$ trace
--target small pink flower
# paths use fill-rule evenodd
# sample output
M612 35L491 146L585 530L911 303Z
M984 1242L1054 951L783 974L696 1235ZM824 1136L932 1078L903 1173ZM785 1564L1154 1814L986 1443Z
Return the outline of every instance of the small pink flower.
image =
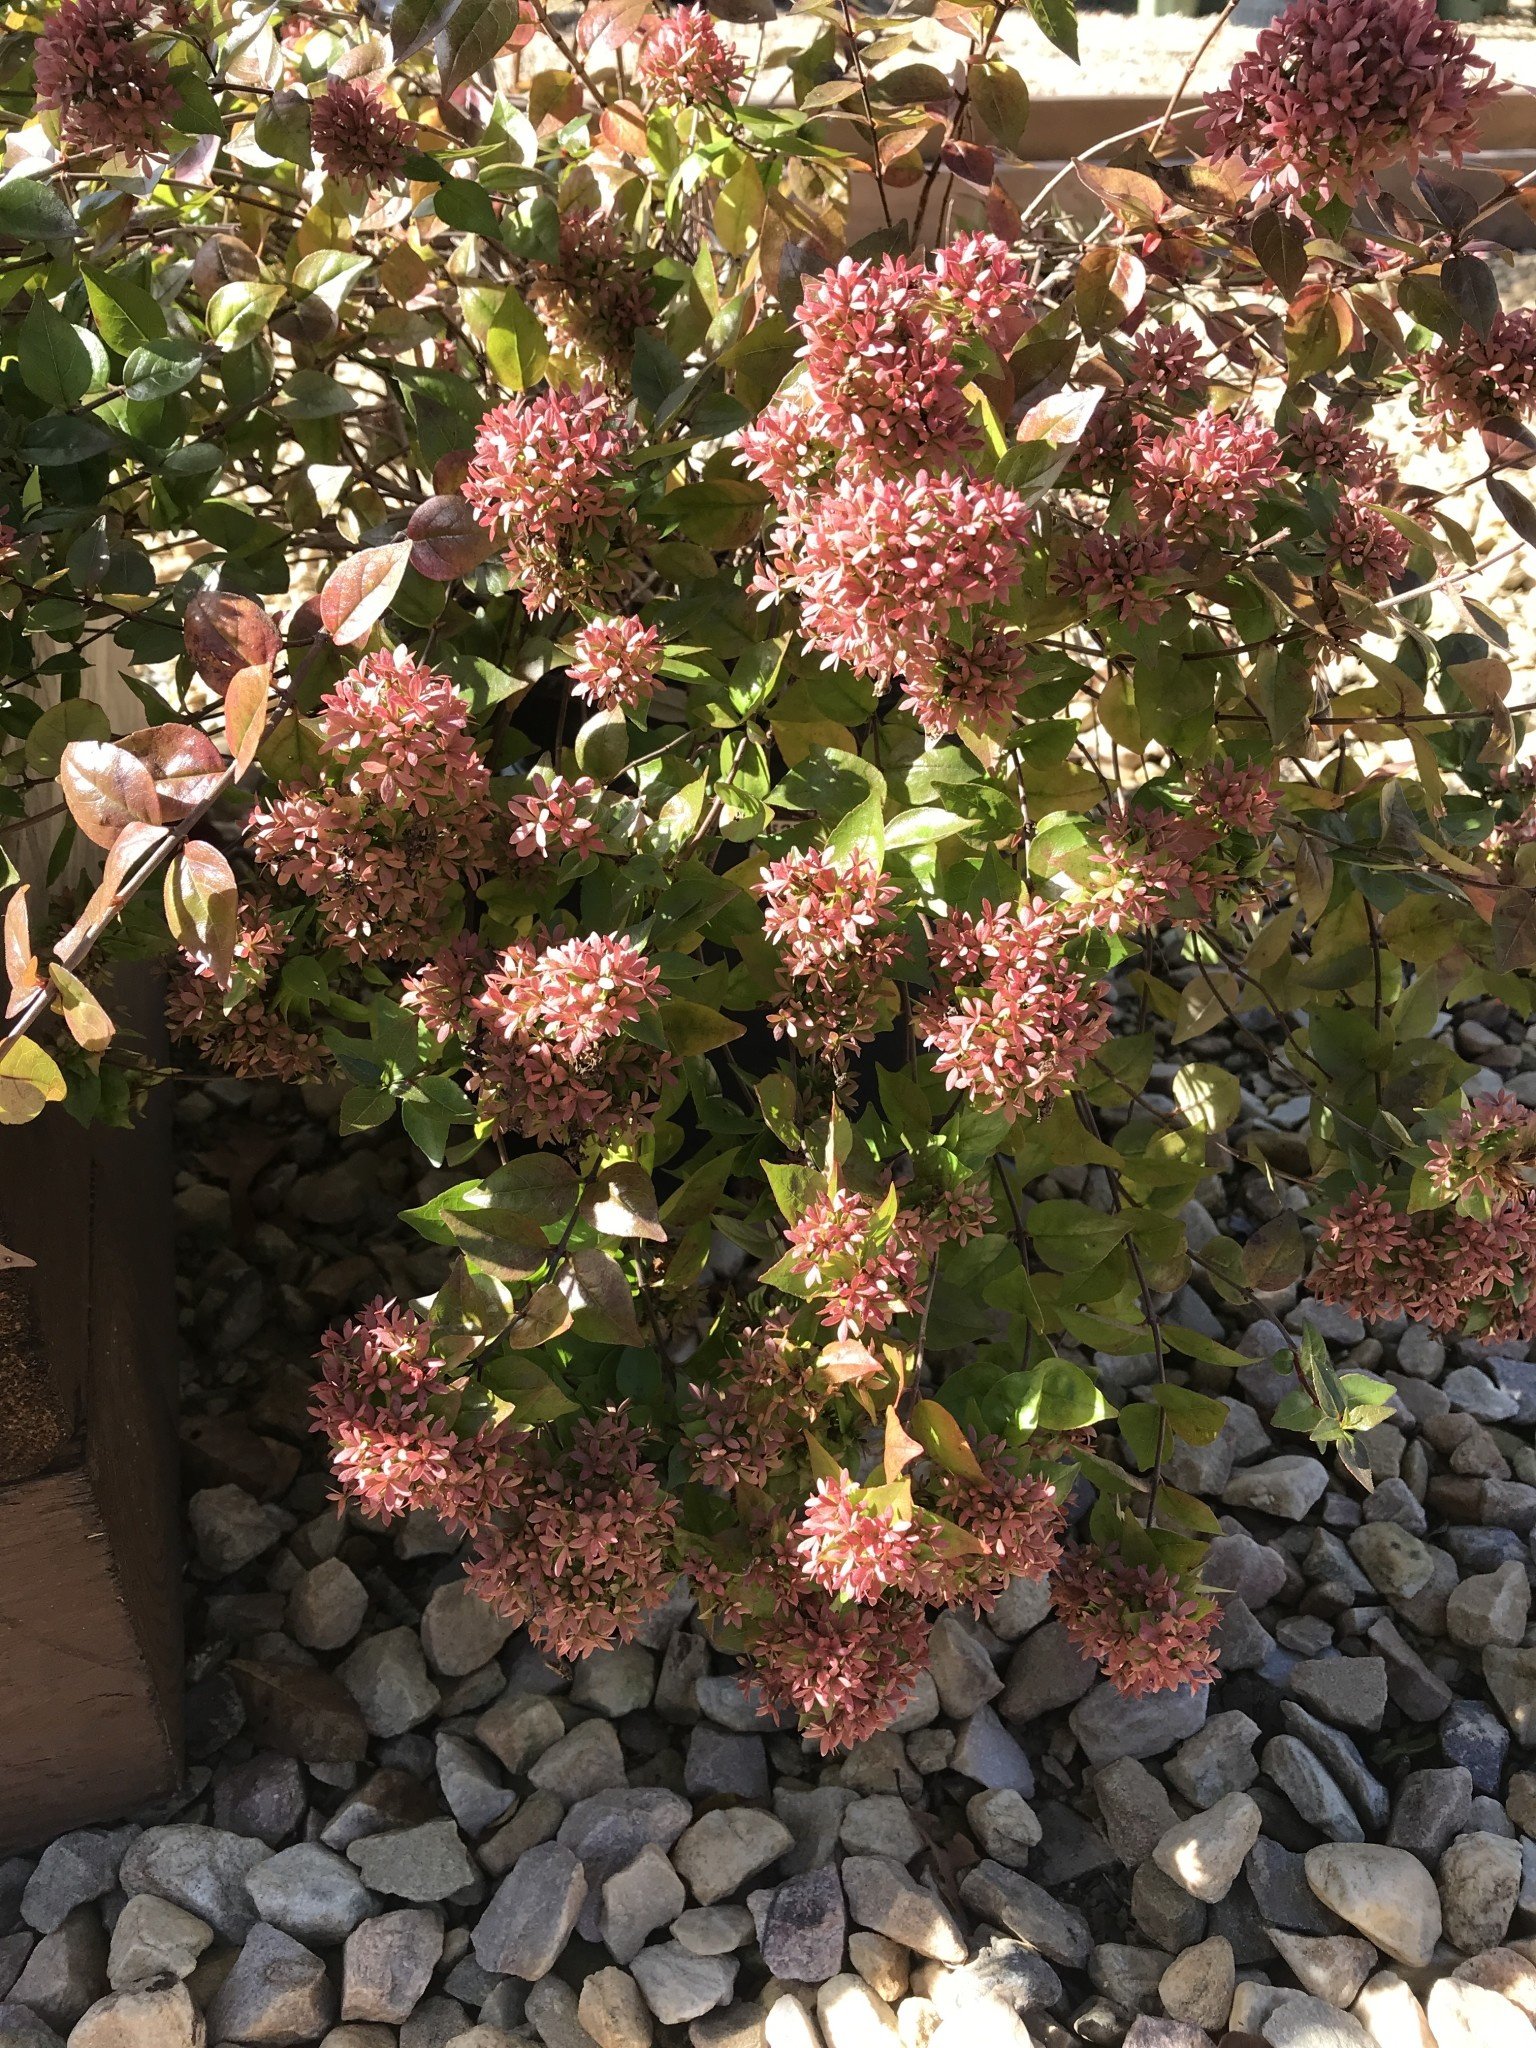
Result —
M1415 358L1424 410L1438 437L1445 442L1481 428L1503 414L1522 420L1536 416L1536 308L1524 307L1496 315L1486 338L1464 329L1457 343L1442 342L1435 350Z
M657 628L632 617L598 618L580 629L575 636L576 658L567 672L575 694L602 710L617 708L625 711L642 709L656 690L664 644Z
M574 851L583 859L603 848L603 830L588 809L599 796L598 785L589 777L570 778L536 771L530 778L530 791L510 798L507 808L512 827L511 851L520 860L546 860L562 851Z
M1467 32L1436 15L1434 0L1293 0L1276 21L1261 31L1253 50L1238 63L1227 86L1210 96L1200 122L1210 153L1240 157L1254 173L1258 192L1351 197L1400 161L1413 171L1425 155L1445 155L1457 162L1476 142L1478 117L1496 94L1490 62L1477 54Z
M1146 529L1177 539L1194 539L1202 535L1231 539L1251 525L1263 490L1277 480L1283 467L1279 440L1272 427L1254 412L1216 413L1207 409L1167 434L1145 443L1138 452L1132 491Z
M882 1244L875 1240L875 1208L866 1198L843 1186L817 1197L784 1232L796 1272L817 1298L821 1320L842 1338L886 1330L898 1314L908 1309L917 1274L917 1258L891 1235Z
M480 423L463 491L484 526L506 530L508 568L529 609L537 614L572 605L597 604L621 591L627 578L628 493L624 467L637 439L633 425L606 389L584 382L578 391L551 390L534 397L520 397L488 413Z
M1407 539L1376 507L1347 497L1340 502L1325 539L1330 568L1358 584L1368 595L1377 598L1387 595L1394 581L1405 573L1411 552Z
M802 1512L796 1549L804 1572L828 1592L863 1602L874 1601L888 1585L900 1585L910 1577L921 1553L921 1538L910 1516L890 1504L874 1501L844 1473L821 1480Z
M738 99L745 66L732 48L720 36L706 7L684 4L663 17L652 19L644 34L637 67L641 79L650 89L652 98L665 106L688 106L732 103Z
M797 319L805 342L801 350L816 433L842 450L888 460L933 459L979 441L962 387L969 377L954 352L952 325L940 316L931 278L919 262L889 255L877 263L848 257L806 284Z
M1136 1698L1160 1691L1209 1685L1217 1675L1216 1652L1211 1639L1220 1614L1215 1602L1162 1567L1132 1566L1115 1551L1076 1545L1065 1552L1054 1573L1052 1588L1057 1615L1072 1643L1101 1664L1110 1683L1126 1697Z

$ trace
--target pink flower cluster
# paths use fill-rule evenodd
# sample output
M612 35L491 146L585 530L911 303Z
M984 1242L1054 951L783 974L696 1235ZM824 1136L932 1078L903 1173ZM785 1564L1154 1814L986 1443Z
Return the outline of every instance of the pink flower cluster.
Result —
M803 1574L785 1569L773 1582L771 1606L751 1633L754 1685L770 1707L798 1714L802 1726L824 1753L864 1741L888 1725L908 1702L918 1675L928 1666L929 1626L924 1606L907 1596L891 1593L872 1604L836 1600Z
M686 4L649 23L645 31L637 65L639 76L656 102L669 106L704 106L737 101L745 67L731 46L722 39L706 7Z
M321 1078L329 1069L329 1055L319 1033L292 1020L279 1005L273 984L290 944L289 928L268 896L260 894L241 899L234 952L235 972L229 991L220 991L211 961L186 957L170 975L166 996L166 1018L172 1036L187 1044L208 1063L241 1078L295 1082Z
M1415 359L1421 401L1437 437L1447 443L1465 432L1479 430L1503 415L1522 421L1536 416L1536 308L1524 307L1496 315L1485 337L1465 327L1456 343L1442 341L1437 348Z
M412 1509L427 1510L455 1528L476 1528L499 1507L514 1475L507 1462L516 1441L507 1425L484 1422L465 1430L458 1422L464 1389L434 1350L432 1327L413 1312L381 1298L321 1339L321 1375L311 1402L315 1428L329 1439L332 1470L343 1493L371 1515L388 1519Z
M1229 835L1237 831L1262 842L1272 836L1279 800L1264 768L1237 769L1226 763L1192 778L1187 811L1178 811L1154 800L1119 802L1110 807L1100 845L1108 871L1095 877L1093 893L1083 912L1088 921L1109 930L1154 924L1171 915L1209 915L1217 899L1241 888L1236 862L1239 850L1229 845Z
M404 168L411 129L375 84L362 79L333 78L311 105L311 145L325 172L345 182L371 187L397 177Z
M1383 1319L1405 1316L1452 1335L1472 1333L1491 1341L1536 1338L1536 1293L1530 1278L1536 1267L1536 1191L1522 1184L1519 1191L1501 1195L1484 1218L1443 1209L1404 1213L1395 1207L1385 1187L1360 1187L1323 1219L1310 1285L1320 1299L1342 1303L1364 1318Z
M775 1317L743 1332L737 1354L721 1361L710 1381L688 1385L683 1449L699 1482L727 1492L739 1485L766 1487L793 1440L814 1415L815 1402L810 1385L810 1353L787 1335L787 1318Z
M940 1480L937 1506L977 1547L976 1552L951 1561L958 1596L977 1608L989 1608L1012 1580L1049 1578L1060 1562L1071 1476L1065 1470L1052 1475L1031 1465L1025 1453L995 1438L976 1445L981 1478L944 1474Z
M1476 140L1478 118L1495 94L1491 68L1462 29L1436 15L1434 0L1293 0L1276 21L1260 32L1254 50L1238 62L1226 87L1211 95L1200 123L1212 154L1240 157L1253 173L1259 192L1350 198L1400 160L1413 170L1425 154L1459 158Z
M1436 1193L1450 1201L1475 1193L1492 1202L1521 1197L1536 1184L1536 1113L1504 1091L1476 1099L1429 1143L1425 1173Z
M566 673L574 692L599 710L618 709L626 711L643 709L656 689L664 644L657 628L632 617L597 618L580 629L575 636L576 658Z
M498 1522L480 1527L466 1581L492 1609L527 1628L534 1642L560 1658L576 1658L632 1638L643 1619L664 1601L678 1570L672 1556L678 1511L643 1453L643 1434L622 1410L611 1410L595 1419L580 1418L573 1424L569 1449L562 1453L534 1435L522 1439L515 1480Z
M518 860L542 861L572 850L582 859L603 849L604 831L594 812L602 797L597 784L587 776L570 777L537 771L529 777L529 789L510 798L506 807L511 827L511 851Z
M626 936L595 935L550 945L524 940L505 950L471 1006L485 1033L475 1053L473 1087L498 1126L542 1143L564 1144L648 1126L659 1091L676 1068L671 1056L625 1031L643 1017L653 1016L666 993L658 970Z
M531 266L526 293L559 356L577 366L621 365L629 361L638 331L652 323L656 309L652 287L612 218L577 206L560 214L557 256Z
M425 954L440 944L460 890L490 870L492 837L488 772L469 733L470 706L448 680L397 650L369 655L321 702L321 730L332 783L316 791L286 784L276 801L252 819L251 841L258 858L317 902L320 918L343 953L357 960Z
M609 392L585 381L578 390L551 389L535 397L519 397L487 414L479 426L463 492L483 526L505 530L507 567L529 610L537 614L575 605L597 605L621 593L628 576L626 546L630 525L628 494L621 472L636 442L635 428Z
M913 1015L922 1042L936 1053L936 1068L951 1089L962 1089L980 1104L1018 1116L1039 1112L1067 1089L1108 1037L1108 1007L1101 992L1073 963L1067 946L1073 931L1061 913L1039 900L1015 906L985 906L979 917L960 911L937 921L930 946L936 988Z
M860 1193L841 1185L816 1197L785 1230L792 1266L807 1288L817 1296L821 1320L841 1338L886 1330L898 1315L913 1306L911 1297L918 1271L917 1253L877 1220L876 1205Z
M782 956L779 979L785 1002L769 1019L776 1036L789 1037L813 1052L829 1056L873 1035L877 1022L880 983L903 947L889 910L901 893L860 850L838 857L816 847L789 854L766 866L755 886L765 903L765 931Z
M1082 1652L1100 1663L1111 1683L1129 1699L1183 1686L1204 1687L1218 1675L1216 1653L1212 1637L1220 1615L1215 1603L1162 1566L1132 1565L1116 1551L1075 1545L1064 1552L1053 1576L1055 1610L1068 1636Z
M1003 632L988 631L981 615L1010 596L1020 578L1031 520L1020 494L974 473L963 460L981 439L964 387L974 374L963 349L974 338L1005 355L1025 333L1035 295L1028 266L1019 253L994 236L967 236L936 252L931 265L903 256L868 262L848 257L806 286L797 318L802 338L802 373L740 437L741 454L780 509L769 558L756 584L766 600L793 599L806 643L884 684L903 677L910 704L931 734L1001 724L1017 699L1019 655Z
M477 1027L471 1004L492 962L475 933L462 932L404 980L401 993L402 1004L415 1012L441 1044L455 1037L468 1043Z
M1208 538L1231 541L1251 526L1262 492L1279 478L1283 465L1279 439L1271 425L1254 412L1205 410L1166 434L1144 442L1138 449L1132 489L1139 515L1149 529L1178 541L1193 542Z
M35 46L35 81L38 107L59 112L61 141L67 150L93 150L141 162L159 149L163 131L179 103L167 58L166 18L154 0L64 0L46 21Z

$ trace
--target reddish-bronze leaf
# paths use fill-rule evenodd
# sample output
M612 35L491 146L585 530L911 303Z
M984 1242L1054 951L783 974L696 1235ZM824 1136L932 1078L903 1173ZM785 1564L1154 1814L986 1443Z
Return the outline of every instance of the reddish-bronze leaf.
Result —
M58 780L66 804L79 829L93 844L109 849L127 826L137 823L152 825L160 823L162 814L152 775L144 763L122 745L99 741L70 742L63 751Z
M253 666L270 672L282 647L282 637L276 625L253 599L229 591L204 591L191 598L184 619L184 640L194 667L202 679L222 694L240 672Z
M193 958L206 963L220 986L226 986L232 973L237 926L238 893L235 877L225 856L208 841L190 840L166 869L163 887L165 914L173 937Z
M323 628L335 644L345 646L363 641L387 609L411 560L412 544L408 539L365 550L340 565L331 575L318 598Z
M1096 341L1117 328L1141 305L1146 289L1146 271L1140 259L1130 250L1102 246L1089 249L1079 266L1074 287L1074 298L1078 319L1088 340Z
M270 693L270 669L264 666L251 666L241 670L231 679L225 694L225 739L233 760L236 779L242 777L253 761L264 737Z
M216 743L198 727L182 723L169 723L139 730L124 736L119 745L143 763L152 778L162 822L176 823L216 797L227 766Z
M496 544L492 534L480 524L468 502L459 495L440 494L427 499L412 515L405 530L412 543L410 563L417 572L433 580L447 582L470 573L494 552Z
M4 921L4 959L11 993L5 1016L13 1017L42 984L31 940L27 900L30 886L23 882L15 890L7 903Z

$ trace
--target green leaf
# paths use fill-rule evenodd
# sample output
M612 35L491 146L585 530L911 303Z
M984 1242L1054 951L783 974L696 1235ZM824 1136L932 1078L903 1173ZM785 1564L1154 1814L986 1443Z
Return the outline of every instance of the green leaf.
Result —
M1172 1091L1179 1108L1193 1126L1208 1133L1226 1130L1236 1119L1240 1111L1240 1086L1236 1076L1220 1066L1204 1063L1193 1063L1179 1069L1173 1078Z
M761 486L744 479L711 476L668 493L660 502L655 513L658 525L683 532L688 538L717 551L729 551L745 545L757 534L769 495Z
M186 388L197 380L202 366L202 350L192 341L167 337L135 349L128 355L124 371L125 397L137 403L150 403L163 400Z
M1079 60L1078 29L1074 0L1026 0L1028 12L1047 39L1075 62Z
M659 1007L662 1028L668 1047L681 1055L701 1054L732 1042L745 1034L745 1026L726 1017L717 1010L688 1000L673 998L662 1002Z
M48 779L57 774L65 747L76 740L106 741L111 737L110 722L101 707L93 700L71 697L46 708L28 731L25 747L25 762L31 773Z
M209 301L206 314L209 335L224 353L233 353L255 339L263 330L284 297L284 285L256 280L240 280L220 285Z
M1030 1240L1042 1261L1060 1273L1085 1272L1100 1264L1124 1237L1132 1219L1126 1214L1106 1215L1088 1208L1083 1202L1067 1199L1052 1199L1038 1203L1027 1215L1026 1227Z
M1229 1370L1238 1370L1252 1363L1252 1359L1203 1334L1176 1323L1164 1322L1160 1325L1165 1341L1170 1348L1199 1362Z
M488 64L511 40L521 21L520 0L460 0L446 26L447 55L441 67L439 90L444 97L451 94L457 87Z
M519 392L530 389L543 374L549 359L549 345L542 325L514 287L509 285L500 299L485 338L485 352L492 371L504 387Z
M516 1210L542 1225L562 1223L575 1205L580 1183L577 1175L565 1160L553 1153L536 1152L511 1161L495 1170L485 1182L486 1189L496 1203Z
M446 226L493 241L500 240L500 224L490 194L480 185L472 180L449 178L440 184L432 199L433 209Z
M99 333L109 348L126 357L137 349L166 337L166 315L152 295L142 286L120 271L101 273L85 271L86 290Z
M18 351L22 378L28 389L49 405L61 408L75 407L98 378L105 383L106 355L90 332L71 323L40 294L35 297L19 330Z
M61 196L50 186L38 180L23 177L7 179L0 187L0 234L24 242L72 241L77 231L74 214Z
M454 0L400 0L389 16L389 29L392 51L396 64L401 63L420 49L437 33L453 10Z
M1084 1428L1114 1416L1116 1412L1084 1369L1070 1361L1050 1356L1024 1374L1010 1374L999 1385L998 1394L1005 1398L1011 1423L1018 1432L1061 1432Z
M64 1078L50 1054L24 1036L0 1054L0 1124L20 1124L32 1121L48 1103L62 1101L68 1091Z
M1188 1444L1202 1446L1213 1442L1227 1422L1228 1410L1222 1401L1177 1384L1165 1383L1150 1388L1148 1398L1167 1415L1175 1433Z
M972 105L987 132L1007 150L1016 151L1020 146L1028 120L1030 101L1028 88L1024 80L1012 66L996 60L971 63L968 79Z
M981 1480L984 1473L970 1442L960 1424L947 1408L932 1400L922 1399L915 1404L908 1421L909 1430L941 1470L968 1479Z
M576 1411L578 1404L563 1391L548 1374L526 1357L512 1356L492 1360L479 1369L480 1383L510 1418L520 1425L531 1426L551 1422Z
M811 1166L794 1163L763 1161L760 1168L781 1213L788 1222L795 1222L809 1205L826 1192L826 1177Z
M1120 1408L1116 1424L1119 1434L1130 1450L1138 1471L1149 1471L1156 1460L1158 1445L1163 1428L1158 1409L1149 1403L1139 1401Z
M1243 1244L1241 1260L1243 1277L1248 1287L1258 1293L1280 1293L1299 1281L1305 1268L1306 1248L1298 1220L1292 1212L1286 1211L1257 1228Z

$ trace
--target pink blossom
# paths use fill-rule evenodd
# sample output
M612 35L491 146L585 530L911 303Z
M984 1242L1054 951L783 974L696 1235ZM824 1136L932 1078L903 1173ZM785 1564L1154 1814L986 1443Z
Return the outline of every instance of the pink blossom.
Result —
M169 41L153 0L65 0L47 19L35 44L34 71L38 107L61 113L60 134L65 149L94 150L140 162L160 148L162 135L179 102L167 60Z
M1147 442L1139 449L1132 491L1146 527L1175 539L1190 539L1203 535L1232 539L1251 525L1262 492L1279 478L1283 466L1278 435L1258 414L1249 412L1216 413L1208 408L1167 434Z
M329 1056L320 1033L288 1017L272 984L291 945L290 927L269 895L259 891L242 896L237 913L234 971L228 990L221 992L212 958L185 952L167 980L166 1017L171 1036L189 1045L211 1065L242 1078L296 1082L320 1078L327 1071Z
M1207 354L1199 336L1177 321L1140 327L1125 351L1125 384L1121 394L1122 401L1153 401L1179 411L1191 403L1204 404L1208 393Z
M964 729L989 736L999 736L1012 724L1028 670L1029 651L1025 642L1006 628L987 623L973 633L969 647L953 642L933 644L909 660L902 675L902 708L910 712L930 741Z
M1390 457L1347 413L1332 408L1328 412L1305 411L1295 418L1287 429L1288 448L1302 468L1337 481L1348 490L1373 498L1379 495L1394 475Z
M923 1043L936 1053L935 1067L951 1089L963 1089L981 1104L1021 1116L1047 1106L1071 1085L1108 1036L1108 1011L1102 994L1070 961L1066 945L1068 932L1060 914L1041 902L1018 906L986 907L980 918L959 912L938 921L930 948L937 987L913 1018Z
M944 1473L938 1488L938 1509L978 1545L977 1555L956 1560L956 1595L981 1608L989 1607L1014 1578L1046 1578L1059 1564L1071 1478L1066 1471L1052 1476L1032 1466L1024 1453L992 1437L976 1446L980 1478Z
M741 1484L766 1488L792 1441L814 1415L814 1398L809 1387L811 1358L808 1348L789 1339L786 1318L779 1315L743 1332L737 1354L720 1360L707 1383L690 1383L684 1408L685 1430L683 1448L701 1484L728 1491Z
M643 1456L643 1434L620 1408L573 1424L570 1448L562 1452L535 1436L522 1439L515 1484L500 1522L480 1528L465 1578L476 1594L498 1613L528 1628L534 1643L570 1660L632 1639L642 1622L666 1597L678 1570L671 1554L678 1510L658 1482L655 1465Z
M1130 1699L1187 1685L1199 1688L1212 1682L1217 1674L1216 1652L1211 1639L1220 1614L1214 1601L1161 1566L1131 1565L1116 1551L1077 1545L1065 1551L1052 1579L1056 1613L1072 1643L1097 1660L1116 1689Z
M1167 609L1167 597L1155 587L1156 580L1170 578L1179 560L1175 550L1161 534L1089 533L1073 544L1052 572L1052 586L1063 594L1086 599L1092 609L1110 610L1125 623L1152 623Z
M1476 431L1502 415L1522 420L1536 416L1536 308L1525 307L1497 314L1486 337L1465 328L1456 343L1442 341L1437 348L1414 359L1423 408L1439 439L1447 444L1464 432Z
M591 814L591 808L600 796L597 784L586 775L572 779L539 771L530 776L530 789L509 799L507 809L512 828L511 851L520 860L547 860L562 851L575 851L582 860L603 848L604 837L601 825Z
M802 1570L827 1592L866 1603L875 1600L887 1586L905 1584L911 1577L921 1557L923 1539L909 1512L853 1483L845 1472L821 1480L801 1513L796 1546Z
M676 1067L669 1054L624 1033L667 995L658 971L626 937L595 936L542 947L524 940L505 950L472 1007L486 1034L475 1055L472 1084L497 1124L540 1142L565 1143L647 1126L659 1091Z
M463 1396L444 1361L434 1354L432 1328L412 1311L380 1298L321 1340L321 1375L312 1400L314 1427L330 1439L332 1471L343 1494L357 1501L369 1514L389 1519L410 1509L428 1510L455 1527L477 1527L499 1506L508 1478L503 1462L514 1440L507 1426L489 1423L462 1429L456 1420Z
M917 1258L887 1234L883 1242L877 1232L875 1206L860 1194L842 1186L816 1197L785 1231L794 1270L816 1297L822 1321L842 1338L888 1328L896 1315L908 1309L917 1271Z
M738 99L745 67L735 52L720 36L707 9L696 4L674 8L667 16L652 19L644 34L637 67L640 78L650 89L652 98L664 105L687 106L732 103Z
M1496 94L1490 62L1476 53L1469 35L1453 23L1437 17L1433 0L1292 0L1280 18L1260 32L1254 49L1236 65L1228 85L1210 96L1200 123L1212 154L1239 156L1255 175L1257 191L1351 197L1399 161L1414 169L1425 154L1460 158L1476 141L1478 117Z
M1378 508L1346 496L1339 504L1325 539L1330 568L1356 582L1369 595L1378 599L1388 594L1394 581L1406 571L1411 550L1407 539Z
M597 604L620 593L627 579L628 496L624 468L636 441L635 429L609 392L585 382L578 391L552 390L493 409L480 423L463 491L483 526L505 528L507 566L529 609L537 614L579 604Z
M314 153L327 173L343 181L370 186L396 178L404 168L412 128L386 100L378 84L363 79L331 78L325 91L311 103L311 141Z
M1001 358L1007 358L1032 323L1037 299L1030 257L992 233L964 234L937 249L932 256L932 290L938 311L984 339Z
M869 973L883 972L900 951L901 937L892 931L891 905L900 899L900 889L882 874L866 853L856 850L840 857L816 847L788 854L766 866L754 887L764 900L766 936L779 948L789 973L821 986L855 954Z
M799 631L808 644L864 674L888 680L906 667L933 659L950 632L951 619L975 605L1007 602L1022 572L1031 513L1020 495L994 483L920 469L911 477L858 473L840 475L831 487L813 496L800 515L780 520L769 565L758 583L769 597L791 597L799 603Z
M405 1007L414 1010L441 1045L454 1037L469 1041L477 1026L471 1003L491 961L475 933L458 934L436 955L404 980L400 1000Z
M334 784L317 790L286 784L273 804L253 817L251 835L254 851L278 876L316 899L320 917L342 951L354 959L386 959L412 952L423 955L440 942L463 887L488 872L491 842L488 772L468 732L469 705L447 679L419 665L400 649L367 656L321 703L321 731Z
M556 257L532 265L526 293L558 354L571 363L623 364L631 357L637 332L653 322L656 310L652 287L615 222L609 216L573 206L560 214Z
M780 1569L764 1614L750 1630L755 1685L770 1706L793 1712L824 1753L866 1740L893 1721L910 1699L917 1676L928 1666L929 1627L924 1607L916 1600L891 1592L872 1604L835 1600L802 1574Z
M968 376L952 349L952 327L938 316L932 281L919 262L889 255L877 263L848 257L806 284L797 319L805 343L801 350L815 432L845 452L898 463L917 458L933 459L977 442L980 437L962 388Z
M1426 1175L1436 1192L1451 1199L1475 1192L1493 1200L1523 1195L1533 1182L1529 1177L1536 1172L1536 1114L1503 1090L1474 1100L1429 1143Z
M575 636L576 659L566 671L574 693L600 709L642 710L656 689L664 644L657 628L632 617L597 618L580 629Z

